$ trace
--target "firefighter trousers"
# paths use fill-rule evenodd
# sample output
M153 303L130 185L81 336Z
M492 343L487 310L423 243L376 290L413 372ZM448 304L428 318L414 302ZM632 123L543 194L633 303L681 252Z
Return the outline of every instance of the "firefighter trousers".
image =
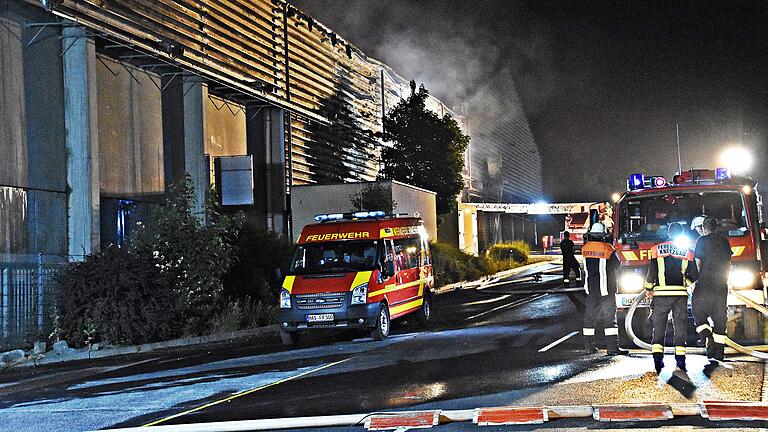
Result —
M585 348L589 351L593 350L594 344L595 327L597 322L602 322L605 336L607 350L610 352L618 351L618 328L616 314L615 294L609 294L603 297L598 290L597 292L588 292L586 300L586 307L584 317L583 333L585 342Z
M581 273L579 264L577 260L573 258L568 259L564 258L563 263L563 278L565 283L569 282L571 270L575 273L577 279L581 279Z
M672 313L674 335L675 357L678 368L686 369L685 362L687 327L688 322L687 317L687 302L688 298L686 294L685 296L654 296L651 305L652 341L652 351L657 371L659 371L663 363L664 349L664 345L667 328L669 314Z
M696 287L692 296L692 309L696 326L696 330L701 340L706 344L708 357L720 360L724 358L724 346L726 338L727 312L727 286L715 288L706 285ZM710 326L709 318L713 322Z

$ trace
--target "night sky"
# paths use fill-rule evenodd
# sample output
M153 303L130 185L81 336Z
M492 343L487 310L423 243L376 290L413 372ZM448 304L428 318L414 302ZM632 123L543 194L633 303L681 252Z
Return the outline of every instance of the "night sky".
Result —
M734 144L748 148L756 158L752 174L768 192L768 2L693 2L623 3L480 1L370 1L306 0L292 2L370 55L390 65L402 75L424 83L433 94L451 106L472 95L494 73L506 67L514 71L517 86L543 158L545 199L557 202L607 199L612 192L623 190L628 173L635 172L671 176L677 168L675 124L679 123L683 168L715 168L721 149Z

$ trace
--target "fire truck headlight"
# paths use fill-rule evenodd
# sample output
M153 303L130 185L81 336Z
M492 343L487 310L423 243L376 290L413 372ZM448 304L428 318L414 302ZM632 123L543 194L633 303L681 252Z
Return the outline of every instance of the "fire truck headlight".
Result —
M291 303L290 292L284 289L282 289L280 293L280 308L283 309L290 309L291 307Z
M644 286L644 278L639 274L633 272L631 273L624 273L621 277L619 281L620 285L619 288L622 293L638 293L643 290Z
M367 300L367 295L368 283L364 283L355 287L352 291L352 295L351 302L352 305L361 304L365 304Z
M753 287L755 280L755 276L754 272L747 269L732 268L729 275L729 285L734 289L748 289Z

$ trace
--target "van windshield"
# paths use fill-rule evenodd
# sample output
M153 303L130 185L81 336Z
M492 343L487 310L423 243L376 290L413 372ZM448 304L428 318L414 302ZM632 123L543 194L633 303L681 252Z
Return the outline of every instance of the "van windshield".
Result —
M619 239L626 241L665 241L667 226L672 223L678 223L682 225L686 233L693 239L699 236L690 230L690 225L694 217L704 215L716 218L719 224L718 232L725 236L736 237L747 235L749 231L742 198L738 192L691 192L683 193L674 193L628 198L621 203L619 211Z
M372 270L378 267L380 252L380 246L378 241L340 241L298 245L295 250L290 270L292 274L317 274Z

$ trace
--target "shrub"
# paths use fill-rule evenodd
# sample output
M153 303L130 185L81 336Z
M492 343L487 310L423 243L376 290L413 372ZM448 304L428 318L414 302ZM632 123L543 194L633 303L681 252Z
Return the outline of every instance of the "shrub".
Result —
M288 270L292 249L292 245L288 239L275 233L260 229L251 228L242 230L235 243L235 254L237 258L229 270L224 276L224 294L231 299L239 300L252 299L256 302L260 302L271 305L276 303L277 295L279 291L281 282L275 275L275 269L280 269L284 272Z
M184 318L184 334L202 334L208 331L210 321L222 306L223 277L234 261L235 241L242 222L241 215L234 218L220 215L213 194L209 194L205 204L205 214L203 218L192 213L195 195L189 175L184 183L171 187L164 205L157 208L147 223L140 228L130 246L134 253L140 256L150 256L158 261L162 283L172 288L177 308Z
M277 322L277 310L275 304L268 304L254 301L248 298L242 300L238 299L233 300L229 300L222 310L212 321L211 327L212 333L226 332L258 327L273 324Z
M435 278L436 286L440 286L465 280L473 280L492 273L493 271L492 264L487 257L478 257L465 253L454 246L448 244L434 242L430 246L432 256L433 272Z
M525 241L520 240L516 240L508 243L499 243L492 246L488 251L488 255L495 260L500 261L507 261L511 260L521 264L527 262L530 254L531 248Z
M125 344L137 344L174 337L180 332L179 316L175 307L172 290L165 284L159 268L159 263L150 257L133 254L123 248L109 246L102 251L89 256L82 262L71 264L69 268L56 276L59 287L57 294L57 336L67 340L72 346L80 346L98 341Z

